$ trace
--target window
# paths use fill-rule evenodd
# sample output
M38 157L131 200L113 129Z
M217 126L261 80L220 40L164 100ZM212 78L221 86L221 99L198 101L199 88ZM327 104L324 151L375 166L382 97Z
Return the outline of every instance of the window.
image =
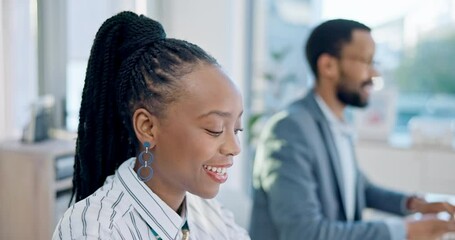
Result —
M261 99L270 94L274 88L267 77L274 68L285 66L285 76L292 75L296 76L294 83L285 80L282 85L293 83L293 89L310 89L310 70L307 66L301 67L306 61L303 57L302 46L313 26L326 19L343 18L357 20L371 27L373 36L376 42L376 53L375 60L379 62L379 70L382 76L380 85L378 84L369 107L377 107L382 114L386 115L387 126L374 134L384 137L405 136L399 139L409 142L414 128L433 134L437 133L432 130L435 122L440 127L444 126L447 135L455 134L455 69L453 64L455 60L455 0L437 0L433 1L405 0L400 1L388 0L365 1L359 0L310 0L292 1L310 7L306 15L311 17L297 23L288 21L277 3L287 1L273 1L263 9L265 17L259 18L256 24L260 31L256 39L264 39L261 45L256 49L254 67L255 71L252 91L261 91L262 94L253 95L253 112L267 112L267 99ZM288 53L280 61L281 65L273 61L277 52ZM297 97L290 90L283 95L291 99ZM390 134L382 134L383 130L391 130ZM379 100L373 98L383 95Z
M338 17L351 18L365 23L373 28L373 35L377 44L376 58L381 64L379 69L384 79L384 91L397 92L396 101L393 107L395 114L393 120L392 136L398 136L398 141L404 142L415 141L430 140L434 143L439 143L451 145L454 138L455 128L455 71L453 65L455 61L455 0L422 1L412 0L394 1L390 0L372 1L348 0L339 1L333 0L325 0L323 5L322 18L333 18Z

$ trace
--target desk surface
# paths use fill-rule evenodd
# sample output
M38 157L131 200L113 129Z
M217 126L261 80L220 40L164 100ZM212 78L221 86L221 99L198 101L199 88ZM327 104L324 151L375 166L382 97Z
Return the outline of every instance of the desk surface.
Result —
M379 211L372 209L366 209L363 214L364 219L369 220L375 220L389 218L393 218L400 219L401 217L391 214L385 212ZM438 194L432 193L428 193L424 194L426 200L430 202L442 201L446 201L455 204L455 195ZM455 240L455 233L448 233L443 236L440 240ZM446 213L441 213L443 214L438 214L438 218L446 220L450 219L450 215ZM421 216L418 214L414 214L407 217L415 218L419 218Z
M377 140L365 139L359 138L357 143L361 145L372 145L391 148L403 150L427 150L434 151L434 150L446 152L451 152L455 153L455 136L453 139L452 146L442 146L434 144L413 144L410 134L391 134L387 140Z

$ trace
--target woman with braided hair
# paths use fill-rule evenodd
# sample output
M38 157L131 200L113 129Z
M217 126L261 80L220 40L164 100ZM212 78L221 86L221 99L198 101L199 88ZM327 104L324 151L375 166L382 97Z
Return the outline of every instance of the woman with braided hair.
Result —
M122 12L105 21L96 35L89 59L83 91L76 149L73 184L73 195L76 201L66 212L54 231L53 239L249 239L247 232L235 224L231 213L219 205L213 198L218 192L220 184L225 182L229 176L226 171L233 163L233 157L241 151L237 134L241 130L242 101L239 91L213 58L197 46L185 41L167 38L161 25L152 19L129 12Z

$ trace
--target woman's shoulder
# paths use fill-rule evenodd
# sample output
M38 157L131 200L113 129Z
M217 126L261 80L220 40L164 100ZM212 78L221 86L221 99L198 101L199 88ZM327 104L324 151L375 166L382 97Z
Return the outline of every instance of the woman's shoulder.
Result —
M97 190L96 192L84 199L79 201L67 209L57 226L54 233L54 239L67 239L66 237L60 238L57 236L63 236L67 235L68 239L78 239L77 236L103 236L108 237L112 234L113 230L122 220L122 216L129 210L131 205L125 196L125 193L121 190L115 187L115 183L106 181L107 184Z

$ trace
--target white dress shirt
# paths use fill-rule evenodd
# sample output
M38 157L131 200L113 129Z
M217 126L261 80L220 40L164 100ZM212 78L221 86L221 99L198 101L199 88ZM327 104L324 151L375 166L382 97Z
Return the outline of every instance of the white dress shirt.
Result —
M354 132L353 127L337 118L320 96L316 95L316 100L326 119L328 120L330 127L336 146L339 156L342 174L343 176L343 181L346 215L348 221L352 221L355 213L356 180L357 172L357 167L355 161L354 148L353 144ZM389 219L384 219L385 224L386 224L391 235L391 240L400 240L405 239L406 233L405 222L401 219L391 218ZM402 204L402 208L405 208L405 200Z
M78 202L68 209L58 224L53 235L53 239L156 239L151 229L155 231L163 240L182 239L182 227L187 220L191 240L230 239L250 239L246 231L236 224L232 214L221 206L215 199L209 200L187 193L183 210L182 216L178 214L165 203L155 194L138 178L136 173L133 169L136 158L131 158L123 163L118 169L114 175L108 177L102 187L85 199Z
M341 170L343 178L344 195L346 215L348 221L352 221L354 219L355 207L356 171L355 158L353 150L352 141L354 133L352 127L346 122L336 117L320 96L316 96L316 100L318 104L329 124L338 153L340 161Z

